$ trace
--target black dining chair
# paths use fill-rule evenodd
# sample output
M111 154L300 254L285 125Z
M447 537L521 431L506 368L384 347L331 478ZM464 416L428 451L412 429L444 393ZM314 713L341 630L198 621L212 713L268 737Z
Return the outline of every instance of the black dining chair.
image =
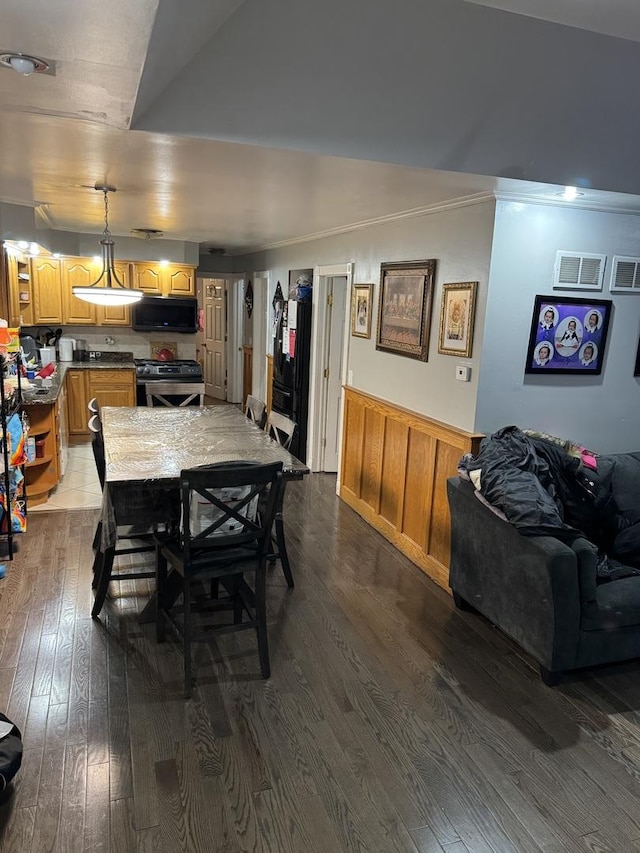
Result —
M157 641L165 640L166 625L170 624L182 639L184 658L184 689L186 698L190 698L192 686L191 643L211 635L249 629L256 630L261 673L264 678L271 676L267 632L265 586L270 534L282 481L282 462L263 464L256 462L237 461L203 466L182 471L180 481L182 517L179 538L158 542L156 576L157 600ZM226 609L233 612L233 622L211 622L215 612ZM212 584L215 592L204 599L193 594L204 583ZM245 581L248 574L254 574L253 590ZM228 595L218 596L219 584L224 587ZM175 605L181 592L182 604Z
M271 537L272 549L269 554L268 561L272 563L279 559L289 588L294 588L294 581L287 550L285 537L283 513L284 496L286 481L283 481L283 486L280 492L279 500L274 519L274 531ZM284 448L290 451L295 434L297 425L292 420L277 412L271 411L268 415L265 428L266 432Z
M155 552L157 531L161 527L166 530L171 524L171 517L175 522L178 513L177 496L174 492L173 503L171 494L148 489L137 491L132 502L116 498L114 505L115 531L115 545L102 549L102 518L98 522L93 541L94 557L92 586L96 591L91 615L95 619L101 611L111 580L128 580L155 578L155 568L143 569L136 571L114 568L114 562L119 556ZM88 426L92 436L92 450L101 487L105 491L105 455L101 421L95 413L90 419Z
M246 398L244 411L245 415L262 429L264 425L266 417L266 407L265 403L255 396L250 394Z

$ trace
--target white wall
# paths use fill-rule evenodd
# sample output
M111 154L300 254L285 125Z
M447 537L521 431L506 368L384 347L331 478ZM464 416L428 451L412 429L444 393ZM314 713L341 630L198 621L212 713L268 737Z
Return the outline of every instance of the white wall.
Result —
M511 424L538 429L578 441L599 452L622 452L640 449L640 380L633 375L640 328L640 295L608 293L613 254L640 256L640 219L636 216L500 201L497 205L479 383L475 429L489 433L504 425ZM525 375L524 368L535 294L580 297L611 298L614 303L603 370L601 376ZM570 290L552 291L552 278L556 253L559 249L607 254L604 292Z
M350 337L348 370L353 372L350 384L366 392L407 408L464 429L473 430L475 419L477 379L493 229L494 201L459 207L401 220L236 259L236 270L270 269L269 308L278 279L286 293L289 270L351 261L354 265L353 282L374 282L374 308L371 340ZM432 311L428 362L424 363L401 356L376 351L375 344L380 268L382 262L418 260L436 258L436 280ZM479 281L473 359L463 360L437 353L440 303L443 282ZM455 381L455 365L464 362L472 367L470 383Z

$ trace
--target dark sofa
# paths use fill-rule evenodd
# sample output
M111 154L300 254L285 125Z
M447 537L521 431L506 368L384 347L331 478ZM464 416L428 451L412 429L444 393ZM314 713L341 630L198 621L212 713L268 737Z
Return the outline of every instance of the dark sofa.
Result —
M476 497L472 483L460 478L450 478L447 483L451 520L450 584L457 607L477 610L513 639L539 662L543 680L550 685L558 683L563 671L640 657L640 575L620 577L602 582L597 576L598 550L587 538L577 537L570 544L552 536L524 536L510 523L501 519ZM631 516L640 512L640 453L598 457L598 481L612 492L621 513ZM638 555L629 551L629 565L637 565Z

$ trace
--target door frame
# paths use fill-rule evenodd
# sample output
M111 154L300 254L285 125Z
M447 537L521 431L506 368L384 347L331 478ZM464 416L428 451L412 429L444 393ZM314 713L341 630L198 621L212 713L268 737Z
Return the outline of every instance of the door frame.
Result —
M266 402L267 394L267 373L268 333L270 326L270 314L267 309L270 283L270 271L254 271L253 276L253 373L252 378L254 395ZM258 279L262 282L261 287L257 285Z
M244 304L244 290L246 282L245 272L228 275L227 322L227 402L238 404L242 403L243 389L243 360L242 355Z
M338 276L346 278L347 297L345 301L345 314L343 320L343 340L340 379L342 388L340 402L338 470L336 486L336 491L339 495L344 421L344 387L346 383L349 352L349 330L353 265L350 261L345 263L315 266L314 272L310 378L307 453L307 463L312 471L320 471L323 458L323 441L326 416L326 400L323 385L323 372L329 345L328 337L329 333L327 303L328 288L327 279Z

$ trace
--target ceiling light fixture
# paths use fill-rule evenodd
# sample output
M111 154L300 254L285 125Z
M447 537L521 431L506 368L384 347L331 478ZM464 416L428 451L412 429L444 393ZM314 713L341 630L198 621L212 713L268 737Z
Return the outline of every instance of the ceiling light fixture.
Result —
M87 302L100 305L110 305L114 306L131 304L139 301L143 296L143 291L127 287L119 278L114 269L114 242L109 231L108 214L108 192L116 192L116 188L112 186L95 184L95 189L104 193L105 221L105 226L102 239L100 243L102 250L102 271L99 277L91 286L73 286L72 291L73 295Z
M575 186L566 186L563 192L559 193L565 200L570 201L574 200L578 197L584 196L584 193L578 191Z
M34 73L46 73L50 71L51 66L46 60L26 54L20 53L0 53L0 65L10 68L22 76L28 76Z

